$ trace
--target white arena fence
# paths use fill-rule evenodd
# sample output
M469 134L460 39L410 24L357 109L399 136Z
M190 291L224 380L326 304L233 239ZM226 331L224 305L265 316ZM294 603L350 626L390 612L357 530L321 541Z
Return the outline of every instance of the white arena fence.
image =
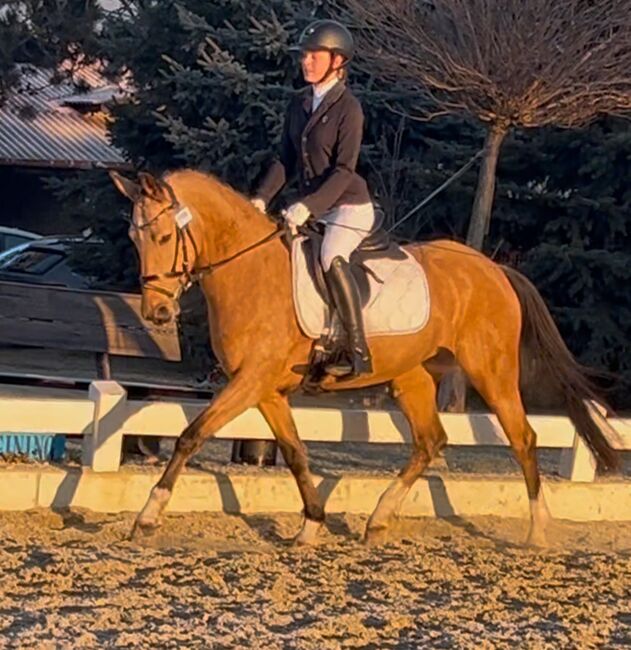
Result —
M83 436L82 463L96 472L115 472L120 468L123 435L177 437L208 403L203 399L128 400L126 390L115 381L93 381L87 395L82 391L20 386L0 386L0 432L47 435L60 434ZM385 443L398 444L411 442L407 421L398 410L311 408L296 408L292 410L302 441ZM561 476L573 481L591 482L595 479L596 461L567 417L554 415L530 415L529 419L538 436L538 447L563 449L559 471ZM448 435L448 444L459 446L507 446L508 442L495 416L482 413L456 414L442 413L440 417ZM273 439L273 434L257 409L250 409L220 430L215 437L222 439ZM599 420L612 448L619 450L631 450L631 419L613 418L605 420L594 407L593 413Z

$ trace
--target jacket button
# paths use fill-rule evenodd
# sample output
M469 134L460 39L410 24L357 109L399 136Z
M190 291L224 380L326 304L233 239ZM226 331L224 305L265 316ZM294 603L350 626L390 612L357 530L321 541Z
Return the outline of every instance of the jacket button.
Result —
M311 185L311 182L308 180L305 181L305 186L308 187L312 186Z

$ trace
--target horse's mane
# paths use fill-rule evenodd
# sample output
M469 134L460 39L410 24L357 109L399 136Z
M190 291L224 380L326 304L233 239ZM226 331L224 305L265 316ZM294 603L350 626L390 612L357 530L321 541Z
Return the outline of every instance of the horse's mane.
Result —
M183 169L166 173L163 178L171 185L181 201L203 215L221 215L222 220L235 221L241 224L245 221L261 220L262 215L251 203L249 199L210 173L192 169ZM272 221L268 216L267 221Z

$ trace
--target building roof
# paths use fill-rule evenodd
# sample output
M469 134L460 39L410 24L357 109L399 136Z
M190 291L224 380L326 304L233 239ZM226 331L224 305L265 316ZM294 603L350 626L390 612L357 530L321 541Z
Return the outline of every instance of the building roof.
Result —
M83 67L72 74L72 81L55 82L55 71L22 66L19 85L0 108L0 164L74 168L115 167L122 168L130 166L124 154L109 142L107 126L108 116L102 109L103 105L124 95L119 86L108 83L94 67Z

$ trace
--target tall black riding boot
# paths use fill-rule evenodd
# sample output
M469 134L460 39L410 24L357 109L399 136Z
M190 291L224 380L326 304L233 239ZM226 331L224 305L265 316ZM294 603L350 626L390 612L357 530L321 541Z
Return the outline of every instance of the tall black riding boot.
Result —
M336 376L356 376L372 373L372 364L370 352L366 341L363 322L359 290L352 274L350 264L340 256L334 258L331 267L326 273L327 283L340 319L348 337L349 362L347 363L341 361L327 366L326 373Z

